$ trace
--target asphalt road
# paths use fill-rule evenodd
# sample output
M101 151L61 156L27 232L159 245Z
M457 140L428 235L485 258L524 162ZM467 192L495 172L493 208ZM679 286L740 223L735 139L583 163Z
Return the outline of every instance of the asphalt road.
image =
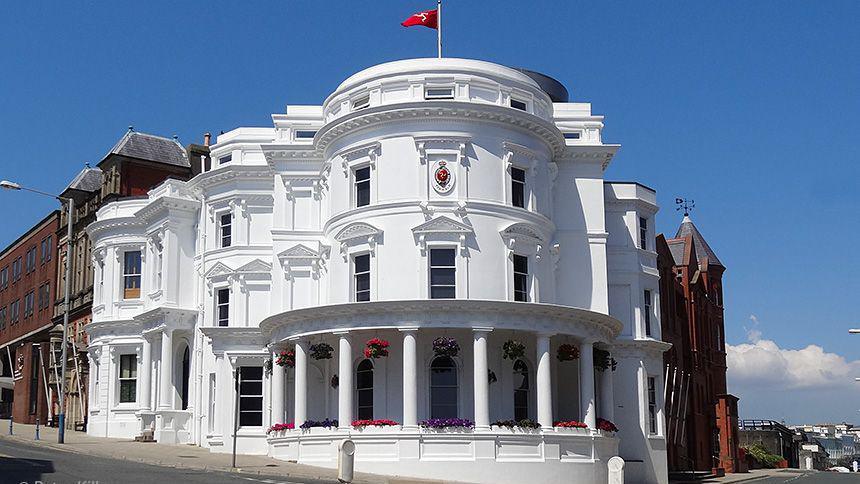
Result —
M848 483L856 484L860 483L860 473L842 473L816 472L814 473L785 473L785 475L774 476L763 479L759 479L749 482L757 484L782 484L786 483L797 484L850 484Z
M295 478L269 477L225 473L221 472L170 468L113 459L91 456L14 442L0 440L0 484L33 484L39 482L46 484L168 484L172 483L207 484L235 483L252 484L256 483L277 484L322 484L326 481L314 480L299 480Z

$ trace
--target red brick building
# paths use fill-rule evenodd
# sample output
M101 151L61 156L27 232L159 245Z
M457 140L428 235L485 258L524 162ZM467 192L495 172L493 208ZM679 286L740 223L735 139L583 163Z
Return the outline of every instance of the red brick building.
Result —
M667 239L660 235L657 240L658 266L660 273L663 339L674 346L663 355L667 378L666 406L668 461L670 471L691 471L736 472L740 470L737 458L737 397L727 394L723 307L722 276L726 269L687 215L674 238Z
M49 402L55 398L49 384L51 356L49 342L49 332L53 325L52 321L57 267L57 243L58 211L54 211L13 242L0 253L0 355L2 359L0 375L0 413L5 419L11 414L15 422L34 424L37 418L44 424L53 418Z

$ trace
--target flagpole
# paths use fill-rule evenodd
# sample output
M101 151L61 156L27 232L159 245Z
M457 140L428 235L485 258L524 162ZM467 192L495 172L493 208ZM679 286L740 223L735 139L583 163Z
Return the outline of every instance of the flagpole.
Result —
M438 54L438 58L442 59L442 0L437 0L437 40Z

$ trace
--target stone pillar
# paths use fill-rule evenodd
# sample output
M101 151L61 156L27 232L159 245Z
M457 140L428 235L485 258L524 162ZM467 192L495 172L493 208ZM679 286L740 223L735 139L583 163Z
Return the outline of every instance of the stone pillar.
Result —
M537 335L536 344L537 353L536 358L537 363L536 380L537 416L542 428L552 428L553 424L552 405L552 381L550 367L551 362L550 357L550 335L542 333Z
M285 411L285 368L274 363L277 359L278 351L273 351L272 356L272 377L271 381L272 403L272 424L280 423L284 423Z
M294 418L294 422L295 428L299 428L306 421L307 417L307 343L300 340L295 343L295 386L294 397L295 401Z
M152 344L146 335L144 335L142 344L141 381L140 403L143 410L152 410L151 391L152 348Z
M594 385L593 341L589 340L583 340L580 345L580 405L583 421L590 429L596 429L596 419Z
M417 365L417 347L416 340L417 328L400 329L403 335L403 428L417 428L418 423L417 418L417 382L418 378Z
M487 337L490 330L483 328L473 330L474 402L474 420L476 429L489 430L489 392L487 342Z
M600 375L600 381L599 385L600 389L600 407L599 416L607 420L614 422L614 404L613 373L611 367L599 373Z
M160 396L159 409L168 410L173 409L173 394L175 393L173 389L173 330L169 328L162 329L161 344L161 365Z
M348 430L351 429L351 425L353 418L353 394L354 386L353 381L352 358L352 349L349 334L345 332L337 333L339 337L338 369L339 373L338 396L338 412L339 428Z

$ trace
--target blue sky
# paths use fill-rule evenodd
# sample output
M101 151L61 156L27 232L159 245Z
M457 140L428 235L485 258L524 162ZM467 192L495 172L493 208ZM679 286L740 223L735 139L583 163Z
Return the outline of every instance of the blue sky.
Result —
M794 420L860 420L858 396L852 381L860 337L848 337L846 328L860 325L860 258L855 247L860 246L860 149L857 142L860 123L860 1L591 2L498 0L489 3L449 0L444 8L446 55L483 59L545 72L566 84L574 100L592 102L594 111L606 115L605 141L623 144L606 178L638 181L657 189L661 207L657 229L672 235L681 219L671 203L677 195L697 200L693 219L728 268L725 283L727 341L735 346L771 340L777 347L757 348L787 361L812 343L843 359L850 374L838 376L828 366L829 384L783 380L778 366L769 373L744 372L730 378L730 389L741 396L741 416ZM128 127L198 143L204 131L216 133L242 125L269 125L271 112L282 112L286 104L318 104L347 76L367 66L391 60L435 55L435 32L422 28L404 29L398 24L413 12L434 7L433 1L267 1L34 2L8 0L0 4L0 177L49 191L59 191L87 160L95 165ZM0 244L6 245L53 207L51 201L16 193L0 193L0 203L13 209L0 230ZM744 347L738 347L739 366L751 364ZM758 391L766 384L776 384L774 392Z

